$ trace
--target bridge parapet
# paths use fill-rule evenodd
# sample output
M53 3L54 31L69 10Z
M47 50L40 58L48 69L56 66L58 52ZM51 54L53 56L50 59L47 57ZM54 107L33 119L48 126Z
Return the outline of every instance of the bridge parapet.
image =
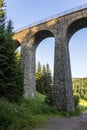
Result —
M15 31L15 33L19 32L28 28L30 28L37 25L41 24L53 19L57 19L56 18L64 16L78 11L81 10L86 9L87 8L87 4L86 4L79 6L65 11L64 11L49 17L43 19L35 22L26 26L23 27Z

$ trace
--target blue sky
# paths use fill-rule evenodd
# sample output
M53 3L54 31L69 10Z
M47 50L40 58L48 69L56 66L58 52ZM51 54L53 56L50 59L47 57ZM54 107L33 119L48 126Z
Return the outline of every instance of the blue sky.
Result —
M12 20L14 24L14 30L16 30L21 28L25 26L40 20L48 17L54 15L72 8L77 7L81 5L87 4L87 0L6 0L7 10L7 18ZM87 62L86 58L87 54L87 28L80 30L73 35L69 43L71 61L72 77L87 77ZM53 70L53 62L55 41L53 38L49 38L44 40L40 43L40 44L37 49L37 62L38 60L42 63L40 64L44 64L49 63L52 70Z

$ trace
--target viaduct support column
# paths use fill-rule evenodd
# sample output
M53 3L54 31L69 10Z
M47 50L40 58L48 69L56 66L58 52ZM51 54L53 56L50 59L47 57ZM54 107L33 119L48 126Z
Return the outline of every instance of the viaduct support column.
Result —
M66 37L62 35L57 37L56 36L55 43L55 52L54 67L54 81L53 96L53 105L58 107L60 109L66 111L73 111L74 109L74 102L73 98L72 85L71 73L70 66L69 51L67 41L67 37Z
M34 47L30 47L30 46L31 45L27 44L22 46L21 55L21 62L22 68L24 72L24 97L34 97L36 92L36 88L35 73L35 51Z

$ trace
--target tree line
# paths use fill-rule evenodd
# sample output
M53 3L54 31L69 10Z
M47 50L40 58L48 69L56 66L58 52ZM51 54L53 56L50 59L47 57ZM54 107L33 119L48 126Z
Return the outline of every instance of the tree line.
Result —
M87 78L75 78L77 79L73 79L73 87L74 95L77 95L82 98L86 100L87 100Z
M36 69L36 87L37 91L47 96L49 96L49 94L52 98L52 94L53 82L53 77L51 72L50 67L48 63L47 64L42 66L40 63L39 61ZM79 97L84 99L87 100L87 78L76 78L72 80L73 92L73 94L79 96Z

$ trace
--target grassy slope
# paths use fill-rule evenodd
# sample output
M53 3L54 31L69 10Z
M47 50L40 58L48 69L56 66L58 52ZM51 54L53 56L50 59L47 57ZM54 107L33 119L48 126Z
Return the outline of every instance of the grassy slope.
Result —
M87 101L83 99L80 99L79 105L79 109L82 111L83 111L87 110Z
M32 130L34 127L44 124L47 120L50 114L51 115L63 115L67 116L67 115L69 116L70 115L64 112L58 112L56 108L51 107L45 104L44 105L44 100L45 96L41 95L42 94L37 93L36 98L30 99L23 99L19 105L10 103L4 100L0 99L0 130ZM87 102L81 99L79 105L81 110L87 109ZM75 113L69 113L72 115Z
M83 99L80 99L80 101L79 105L86 107L87 107L87 101Z
M45 123L49 115L53 113L56 114L57 112L57 110L45 104L44 103L44 98L46 98L42 95L38 93L37 92L36 98L32 99L23 99L21 103L19 105L10 103L4 100L0 99L0 130L31 130L35 127L44 123Z

